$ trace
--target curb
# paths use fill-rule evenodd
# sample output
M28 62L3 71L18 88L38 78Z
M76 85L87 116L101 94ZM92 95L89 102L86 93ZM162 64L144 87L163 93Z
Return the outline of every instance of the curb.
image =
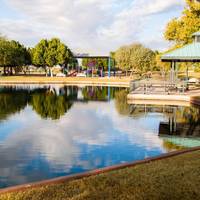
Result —
M146 100L147 104L150 100L152 104L158 103L158 101L163 104L160 105L179 105L179 103L188 103L196 105L200 105L200 100L195 98L198 96L193 96L185 95L187 96L179 95L154 95L136 94L129 94L128 93L127 98L131 105L131 101L143 101L144 105ZM199 95L200 97L200 94ZM156 102L153 102L154 101Z
M0 80L0 85L27 85L32 84L47 85L51 84L52 85L60 84L65 85L78 85L95 86L105 86L122 87L129 87L129 84L125 82L101 82L85 81L54 81L18 81L14 82L16 81L11 81L1 82Z
M62 183L80 179L92 176L101 174L115 170L118 170L123 169L129 167L133 167L138 165L145 164L152 162L157 161L176 156L200 150L200 147L195 147L189 149L172 152L164 154L154 157L147 158L143 160L135 161L130 163L126 163L112 166L94 170L88 172L71 175L63 177L46 180L38 182L20 185L12 187L9 187L4 189L0 189L0 195L3 194L13 192L19 192L24 191L28 189L31 189L43 186Z

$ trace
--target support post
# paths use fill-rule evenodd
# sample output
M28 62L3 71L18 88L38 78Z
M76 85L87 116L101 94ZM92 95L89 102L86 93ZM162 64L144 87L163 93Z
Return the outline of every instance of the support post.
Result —
M115 64L115 60L113 60L114 72L114 78L116 75L116 69Z
M188 63L187 66L186 73L187 81L188 83L189 78L189 74L188 69L189 71L188 67Z
M175 70L176 66L175 68L176 63L173 61L172 60L171 67L171 72L170 79L171 79L170 81L173 85L175 82Z
M111 75L111 58L109 56L108 61L108 76L110 79Z
M172 83L173 82L172 77L173 66L173 62L171 62L170 77L170 83Z
M178 68L177 62L174 62L174 72L175 70L174 77L174 81L177 82L178 75L178 71L177 66Z

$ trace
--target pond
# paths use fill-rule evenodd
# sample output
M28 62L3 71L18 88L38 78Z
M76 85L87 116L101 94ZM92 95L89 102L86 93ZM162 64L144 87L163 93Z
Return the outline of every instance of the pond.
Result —
M50 85L46 86L42 85L21 85L17 86L0 86L0 188L73 174L126 162L131 162L175 150L185 148L196 146L200 146L200 108L193 106L188 107L174 106L134 105L128 105L126 99L128 89L124 88L110 87L86 87Z

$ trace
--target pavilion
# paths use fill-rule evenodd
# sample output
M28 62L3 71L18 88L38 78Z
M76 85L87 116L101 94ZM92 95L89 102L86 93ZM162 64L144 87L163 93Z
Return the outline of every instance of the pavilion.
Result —
M181 48L171 51L165 54L161 57L161 60L164 62L170 62L171 64L170 82L175 82L177 77L177 63L180 62L200 62L200 31L197 31L199 32L195 32L192 36L193 38L193 42L190 44L186 45ZM187 70L187 81L188 79L188 68Z

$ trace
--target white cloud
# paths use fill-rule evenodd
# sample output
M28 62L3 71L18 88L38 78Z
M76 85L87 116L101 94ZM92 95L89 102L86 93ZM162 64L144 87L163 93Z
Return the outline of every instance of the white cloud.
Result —
M34 44L43 37L51 38L55 36L59 37L73 49L77 51L80 50L92 53L93 54L100 53L107 54L110 50L118 48L120 45L140 40L140 33L144 32L146 24L151 23L152 15L165 12L176 7L180 7L184 5L184 0L170 0L166 1L158 0L142 0L138 1L134 0L127 0L123 2L119 0L68 0L61 0L57 1L53 0L36 0L32 1L22 0L8 0L7 4L18 12L22 18L9 20L5 18L0 19L0 28L2 33L7 35L12 38L17 39L29 45ZM162 24L157 24L157 26L162 26Z

